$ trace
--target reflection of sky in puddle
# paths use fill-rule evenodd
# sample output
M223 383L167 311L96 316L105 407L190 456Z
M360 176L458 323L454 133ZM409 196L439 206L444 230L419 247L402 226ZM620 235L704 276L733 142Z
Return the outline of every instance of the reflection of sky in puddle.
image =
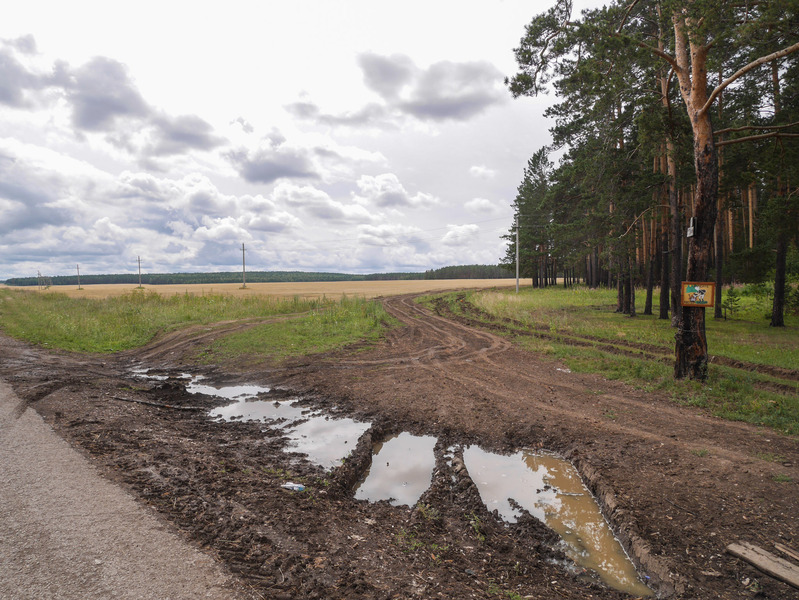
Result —
M634 567L602 516L598 506L573 466L568 462L551 455L534 453L527 451L505 456L486 452L476 447L464 449L464 462L482 497L489 510L497 510L505 521L516 522L521 512L512 508L507 498L512 498L519 505L559 534L565 542L564 551L578 565L596 572L611 587L637 595L651 595L651 591L640 582Z
M295 451L307 454L311 461L325 468L331 468L339 465L342 461L355 447L359 439L371 426L367 423L357 422L349 418L333 419L320 414L314 414L306 421L296 426L286 428L286 435L290 438Z
M197 383L200 378L194 378L186 388L189 393L200 393L235 400L233 403L213 409L209 412L209 416L228 421L238 419L247 421L280 422L272 425L283 429L282 434L289 438L291 450L308 455L309 460L325 468L336 467L355 447L359 439L371 426L367 423L360 423L348 418L336 419L297 405L295 400L281 401L273 401L255 398L270 392L270 388L251 385L226 386L219 388Z
M430 485L435 464L434 448L436 443L436 438L431 436L414 436L406 432L390 438L382 443L376 444L373 450L372 463L366 473L364 481L356 491L355 498L373 501L393 499L391 504L413 506Z
M252 385L245 385L227 386L220 388L198 383L194 378L191 383L186 386L186 391L193 394L199 393L203 394L216 396L228 399L240 399L253 398L260 394L264 394L269 392L271 388Z
M158 375L150 374L151 369L147 368L131 368L131 373L135 376L142 378L147 379L158 381L165 381L173 377L169 375ZM191 375L185 373L181 373L178 377L180 379L192 379ZM202 377L198 377L194 380L200 379Z
M212 409L209 413L210 417L228 420L241 419L247 421L257 420L262 421L275 421L279 420L294 421L305 417L309 410L294 405L290 402L281 402L257 400L250 400L241 397L237 402Z

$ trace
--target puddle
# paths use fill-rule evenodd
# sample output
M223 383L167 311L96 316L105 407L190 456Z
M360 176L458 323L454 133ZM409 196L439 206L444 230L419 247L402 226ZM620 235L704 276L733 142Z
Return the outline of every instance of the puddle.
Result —
M430 485L435 464L434 448L437 440L431 436L415 436L408 433L401 433L375 445L373 449L371 466L366 472L364 480L355 493L355 498L372 501L389 500L393 506L401 505L414 506Z
M571 464L552 455L523 451L509 457L487 452L475 446L463 449L465 465L489 510L496 510L506 522L516 522L522 512L513 506L508 498L546 524L561 536L565 554L579 566L596 572L604 582L615 589L639 596L651 596L652 592L639 580L636 570L613 534L590 493ZM232 400L230 404L210 410L211 417L229 421L236 419L266 422L279 429L290 441L290 450L306 454L311 461L327 469L339 466L371 425L346 418L337 419L297 405L296 399L268 400L271 388L252 385L215 387L201 383L202 377L182 374L181 378L190 380L185 387L189 393L201 393ZM392 505L414 506L430 485L435 464L434 450L437 440L432 436L416 436L405 432L374 445L371 463L355 493L355 498L371 501L389 500ZM155 380L166 380L165 376L148 374L143 368L132 371L137 376Z
M311 461L325 468L332 468L340 465L355 447L359 439L369 428L371 424L355 421L348 418L334 419L318 413L308 416L308 420L294 427L286 428L286 434L290 439L293 450L299 452L307 454Z
M156 375L150 373L151 369L147 368L134 368L129 371L136 377L157 381L166 381L174 377L168 375ZM192 379L191 375L186 373L182 373L176 378L181 379ZM195 379L199 379L202 377L197 377Z
M268 422L281 429L284 436L289 437L290 450L306 454L311 461L327 469L338 466L355 447L361 436L369 429L370 425L347 418L335 419L313 410L297 405L296 399L284 400L267 400L271 388L251 385L224 386L219 388L199 383L200 378L195 377L186 387L188 393L202 393L236 401L209 411L209 416L229 421L236 420Z
M564 551L577 565L596 572L605 583L614 588L635 595L651 596L653 592L641 582L634 567L602 515L594 499L583 483L575 468L568 462L554 456L526 451L507 456L486 452L476 447L464 449L464 463L489 510L497 510L502 518L509 522L516 522L522 513L511 506L510 498L561 536L564 541Z
M227 386L220 388L198 383L198 378L195 377L186 387L186 391L192 394L202 393L200 394L212 395L228 399L245 400L249 398L254 398L261 394L268 394L271 388L252 385L245 385Z

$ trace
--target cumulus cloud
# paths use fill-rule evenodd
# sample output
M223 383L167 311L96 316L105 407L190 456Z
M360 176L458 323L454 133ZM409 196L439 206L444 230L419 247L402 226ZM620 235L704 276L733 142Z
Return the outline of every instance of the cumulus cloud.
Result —
M145 118L149 116L152 110L144 100L128 74L126 66L115 60L103 57L95 57L87 63L65 76L65 85L67 96L73 108L73 123L77 129L92 131L108 131L112 129L117 119L125 117Z
M254 132L254 128L251 123L242 117L239 117L231 122L231 124L237 124L245 133L249 134Z
M496 171L487 167L483 165L477 165L470 167L469 172L471 176L476 178L481 179L489 180L494 178L496 174Z
M306 99L285 106L286 110L298 119L312 121L318 124L334 127L339 126L361 127L366 126L373 126L383 128L396 128L395 124L389 121L390 114L387 108L383 105L375 103L369 103L359 109L335 114L323 112L317 104Z
M282 183L277 186L273 193L273 197L276 201L301 210L313 217L321 220L330 221L356 223L365 223L372 222L375 218L373 214L363 206L358 204L352 204L348 205L333 199L326 192L310 186L299 186L288 183Z
M388 56L368 52L358 55L357 62L362 71L365 86L381 98L382 103L370 103L358 109L338 114L326 113L315 103L307 99L286 106L287 110L297 118L331 126L344 125L348 126L397 127L404 118L410 117L420 121L465 121L506 100L507 96L503 83L504 76L493 64L484 61L472 62L440 61L424 69L419 67L406 55L396 54Z
M37 70L27 58L35 53L36 45L32 35L16 40L4 40L0 49L0 103L15 108L47 107L62 99L70 115L71 127L79 134L102 133L110 144L137 157L140 163L158 169L159 165L153 158L187 153L193 150L209 151L225 143L225 139L215 134L212 125L195 115L169 115L155 109L142 96L126 65L114 59L98 56L75 68L63 61L54 62L49 72Z
M410 247L416 252L429 252L429 244L421 235L421 231L416 227L397 224L382 224L380 225L364 225L359 227L358 234L358 241L364 245L388 248L398 251L404 247Z
M447 60L434 64L419 74L408 96L399 101L398 105L405 111L422 120L467 120L506 98L501 84L502 80L499 70L490 63L484 62L454 63Z
M465 225L448 225L448 230L442 239L442 243L448 246L465 246L471 243L476 239L479 232L479 226L472 224Z
M78 219L86 210L86 203L106 191L110 177L86 163L46 149L4 138L0 143L0 232L8 232L18 229L35 229L47 225L67 225Z
M2 40L3 45L0 49L0 103L15 108L21 108L31 105L32 101L28 92L32 90L39 90L48 85L49 81L47 74L37 73L19 60L18 54L27 55L35 53L35 42L32 35L14 40Z
M186 115L175 117L164 116L155 117L152 122L155 127L152 143L152 153L159 156L179 154L192 149L205 150L210 150L224 143L224 138L214 135L212 126L200 118L194 115Z
M418 69L411 59L404 55L395 54L389 57L382 56L372 53L363 53L358 57L357 61L364 74L364 82L368 88L376 92L386 100L398 98L402 89L409 85L418 74Z
M439 199L432 195L421 192L411 195L400 182L396 175L392 173L387 173L375 176L364 175L356 182L360 192L359 201L365 204L385 208L417 207L428 208L439 203Z
M466 209L473 213L493 213L497 212L497 205L493 202L484 198L474 198L465 204Z
M241 148L228 152L226 156L237 169L240 175L248 182L270 184L280 179L315 178L319 177L307 149L293 146L286 144L282 138L274 134L258 147L254 149Z

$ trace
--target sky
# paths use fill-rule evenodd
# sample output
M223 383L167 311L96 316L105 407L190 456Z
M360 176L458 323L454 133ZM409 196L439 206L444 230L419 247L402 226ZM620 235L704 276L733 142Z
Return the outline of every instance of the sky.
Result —
M0 279L24 276L137 272L139 256L144 273L240 270L244 243L248 270L288 270L369 273L420 271L458 264L496 264L504 255L513 216L511 206L529 156L551 140L542 113L553 97L512 99L502 80L516 72L513 52L532 17L549 3L526 0L459 1L441 0L309 0L208 3L140 0L136 3L26 0L6 9L0 24Z

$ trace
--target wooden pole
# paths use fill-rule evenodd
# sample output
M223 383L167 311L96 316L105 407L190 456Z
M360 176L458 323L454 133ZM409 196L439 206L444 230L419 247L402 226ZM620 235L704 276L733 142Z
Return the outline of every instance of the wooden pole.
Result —
M519 218L517 213L515 221L516 235L516 292L518 295L519 289Z
M243 242L242 245L242 269L243 283L242 288L246 288L246 275L245 254L245 246Z

